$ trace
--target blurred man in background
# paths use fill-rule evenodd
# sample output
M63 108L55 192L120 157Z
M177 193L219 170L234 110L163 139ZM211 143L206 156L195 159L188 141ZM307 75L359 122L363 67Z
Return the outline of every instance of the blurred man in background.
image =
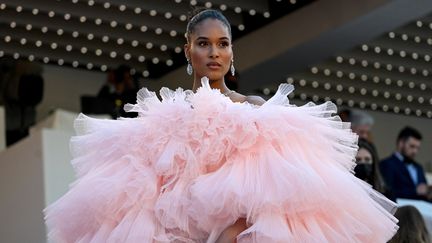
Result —
M420 148L422 137L420 133L415 129L410 127L406 127L401 130L397 138L396 151L389 157L383 160L380 164L380 168L386 184L395 198L422 199L427 199L428 189L424 171L422 166L419 163L415 162L415 158Z

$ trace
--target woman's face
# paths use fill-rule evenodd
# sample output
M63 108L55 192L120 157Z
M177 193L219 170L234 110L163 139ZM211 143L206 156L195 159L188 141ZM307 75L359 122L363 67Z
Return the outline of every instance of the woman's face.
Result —
M190 61L194 71L194 75L196 80L206 76L212 81L217 81L223 79L224 75L228 72L233 56L231 42L231 38L227 27L220 21L216 19L206 19L195 26L194 32L189 37L189 43L185 45L185 52L186 56Z
M371 153L367 150L363 148L360 148L356 156L356 160L357 164L372 164L373 162Z

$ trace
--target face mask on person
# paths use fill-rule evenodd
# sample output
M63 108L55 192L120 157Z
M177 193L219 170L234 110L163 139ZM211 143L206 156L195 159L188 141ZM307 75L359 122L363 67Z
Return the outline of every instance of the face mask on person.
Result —
M362 180L366 180L370 178L372 175L373 169L372 164L357 164L357 165L354 169L355 175L356 177Z

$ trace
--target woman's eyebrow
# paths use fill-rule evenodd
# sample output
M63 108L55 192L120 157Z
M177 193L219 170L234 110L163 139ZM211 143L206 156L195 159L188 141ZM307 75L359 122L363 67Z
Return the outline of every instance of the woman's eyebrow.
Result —
M198 40L209 40L209 38L201 36L196 39ZM220 37L219 40L229 40L229 38L227 37Z

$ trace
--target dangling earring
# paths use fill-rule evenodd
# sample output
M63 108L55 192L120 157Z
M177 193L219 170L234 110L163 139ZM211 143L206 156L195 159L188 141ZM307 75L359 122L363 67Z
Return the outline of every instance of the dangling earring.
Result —
M186 70L188 75L192 75L193 71L193 69L191 64L188 58L187 60L188 64L187 65L187 69Z
M232 59L232 61L230 69L232 76L235 76L235 68L233 64L234 61Z

